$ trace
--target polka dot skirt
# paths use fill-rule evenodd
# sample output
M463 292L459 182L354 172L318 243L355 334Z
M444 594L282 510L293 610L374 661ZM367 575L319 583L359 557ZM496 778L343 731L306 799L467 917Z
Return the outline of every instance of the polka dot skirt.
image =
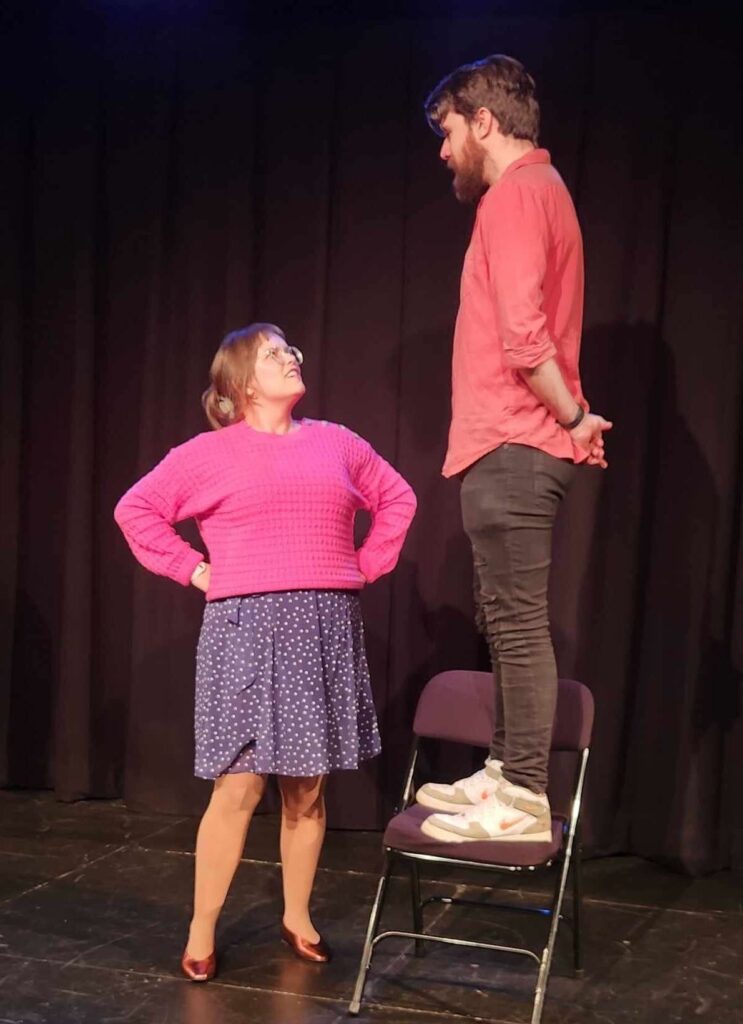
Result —
M226 773L249 772L307 777L334 770L357 768L360 762L377 755L381 747L366 658L359 597L355 591L307 590L261 594L207 602L197 650L195 717L195 775L210 779Z

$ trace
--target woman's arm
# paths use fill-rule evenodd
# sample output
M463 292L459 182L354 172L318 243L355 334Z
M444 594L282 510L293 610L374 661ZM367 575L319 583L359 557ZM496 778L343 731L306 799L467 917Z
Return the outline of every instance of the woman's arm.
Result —
M352 481L365 500L371 516L371 527L362 545L358 550L359 568L367 582L372 582L393 569L397 563L404 540L416 510L416 497L411 487L395 469L373 450L369 443L350 433L351 447L350 466Z
M182 449L173 449L156 467L131 487L115 506L114 517L137 560L146 568L154 573L168 577L188 587L191 577L199 563L205 560L205 556L190 545L175 530L172 524L192 517L200 511L193 477L184 472Z

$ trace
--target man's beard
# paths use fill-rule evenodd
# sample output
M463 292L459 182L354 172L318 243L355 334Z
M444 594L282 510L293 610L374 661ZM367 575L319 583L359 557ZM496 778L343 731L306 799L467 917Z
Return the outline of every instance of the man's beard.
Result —
M460 162L453 168L455 173L452 185L456 198L463 203L472 203L477 202L487 187L484 177L485 152L475 142L470 134L466 139Z

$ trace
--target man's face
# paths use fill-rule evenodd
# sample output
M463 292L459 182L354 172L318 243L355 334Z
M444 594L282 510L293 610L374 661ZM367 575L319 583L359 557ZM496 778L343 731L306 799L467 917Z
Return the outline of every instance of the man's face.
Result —
M476 202L485 190L487 186L484 175L485 150L475 139L471 127L461 114L451 111L440 122L441 129L444 133L444 139L440 151L440 157L454 173L453 189L457 199L464 203Z

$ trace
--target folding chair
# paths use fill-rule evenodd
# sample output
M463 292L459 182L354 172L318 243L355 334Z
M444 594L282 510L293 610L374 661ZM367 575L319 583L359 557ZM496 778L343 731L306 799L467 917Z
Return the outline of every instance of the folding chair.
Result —
M577 681L560 679L551 747L548 795L552 811L552 838L551 842L483 841L444 844L422 834L420 824L433 811L411 802L420 738L430 738L488 748L494 723L494 700L492 674L483 672L448 671L431 678L420 695L413 726L414 740L398 812L389 823L384 835L385 865L378 884L349 1013L358 1015L372 958L378 943L392 937L414 939L416 955L422 955L425 941L500 951L531 959L538 967L531 1024L540 1023L567 884L572 867L572 919L574 972L581 972L581 867L580 816L594 715L593 697L587 687ZM551 905L543 907L484 902L451 897L421 898L419 868L422 863L450 865L517 876L529 875L555 865L558 870ZM457 904L532 912L550 921L542 954L531 949L468 940L424 932L423 911L431 903ZM413 931L378 931L391 871L401 861L410 870Z

